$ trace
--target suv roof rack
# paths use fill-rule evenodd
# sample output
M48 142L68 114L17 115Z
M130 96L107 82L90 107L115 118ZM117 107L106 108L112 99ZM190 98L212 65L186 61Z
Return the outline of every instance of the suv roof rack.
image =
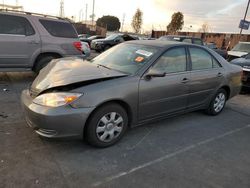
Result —
M61 17L49 15L39 13L35 13L23 11L14 10L6 9L0 9L0 12L10 12L24 14L28 15L39 16L49 18L54 18L62 20L66 20L66 19Z

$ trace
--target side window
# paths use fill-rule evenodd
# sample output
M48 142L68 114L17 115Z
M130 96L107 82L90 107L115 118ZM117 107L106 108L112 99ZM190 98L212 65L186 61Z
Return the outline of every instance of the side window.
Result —
M67 22L56 21L46 20L40 19L39 21L43 26L52 36L66 38L78 38L78 36L72 24L71 24Z
M185 39L181 42L192 43L192 40L187 38L188 39Z
M186 71L186 53L185 48L181 48L181 47L179 48L175 48L171 49L166 52L158 59L156 63L152 68L152 69L163 72L170 73L182 72Z
M213 58L212 57L213 64L213 68L217 68L221 67L221 65L218 61Z
M212 58L210 54L204 50L199 48L194 48L190 47L189 49L192 63L192 70L198 70L209 69L213 68L213 62Z
M193 44L202 45L203 45L203 44L202 40L198 39L193 39Z
M115 41L120 42L124 42L124 38L120 36L116 38Z
M4 34L21 35L25 35L29 36L35 34L35 32L31 25L27 19L22 17L7 15L0 15L0 26L1 24L0 30L0 34Z

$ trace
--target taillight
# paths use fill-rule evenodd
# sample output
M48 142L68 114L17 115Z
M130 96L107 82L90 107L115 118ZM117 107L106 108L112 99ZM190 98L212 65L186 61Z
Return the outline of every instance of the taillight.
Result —
M82 51L82 46L81 42L74 42L73 44L76 49L80 51Z

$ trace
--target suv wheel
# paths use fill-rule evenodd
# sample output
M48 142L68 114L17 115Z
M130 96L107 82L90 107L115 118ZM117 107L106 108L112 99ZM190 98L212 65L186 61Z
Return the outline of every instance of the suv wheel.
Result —
M208 109L206 110L207 114L212 115L217 115L222 111L225 106L227 98L227 92L223 89L219 89L215 96L213 98Z
M104 48L104 51L108 50L108 49L112 47L110 45L106 45Z
M43 68L52 60L56 58L57 57L51 56L45 56L41 58L36 62L36 64L34 66L34 72L38 74L42 68Z
M87 128L85 134L87 142L92 145L98 147L107 147L112 145L119 141L125 133L128 126L128 117L126 112L120 105L116 104L109 104L99 108L90 118L89 123L88 121Z

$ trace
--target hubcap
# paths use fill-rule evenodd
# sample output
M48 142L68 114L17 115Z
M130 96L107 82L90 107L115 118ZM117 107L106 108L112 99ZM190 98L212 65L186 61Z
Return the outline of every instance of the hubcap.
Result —
M221 111L223 108L225 104L226 98L224 93L219 93L216 97L214 103L214 109L216 113L217 111L217 113Z
M121 115L116 112L112 112L103 116L99 121L97 125L96 132L98 139L104 142L109 142L118 137L122 131L123 129L123 125L124 121Z

